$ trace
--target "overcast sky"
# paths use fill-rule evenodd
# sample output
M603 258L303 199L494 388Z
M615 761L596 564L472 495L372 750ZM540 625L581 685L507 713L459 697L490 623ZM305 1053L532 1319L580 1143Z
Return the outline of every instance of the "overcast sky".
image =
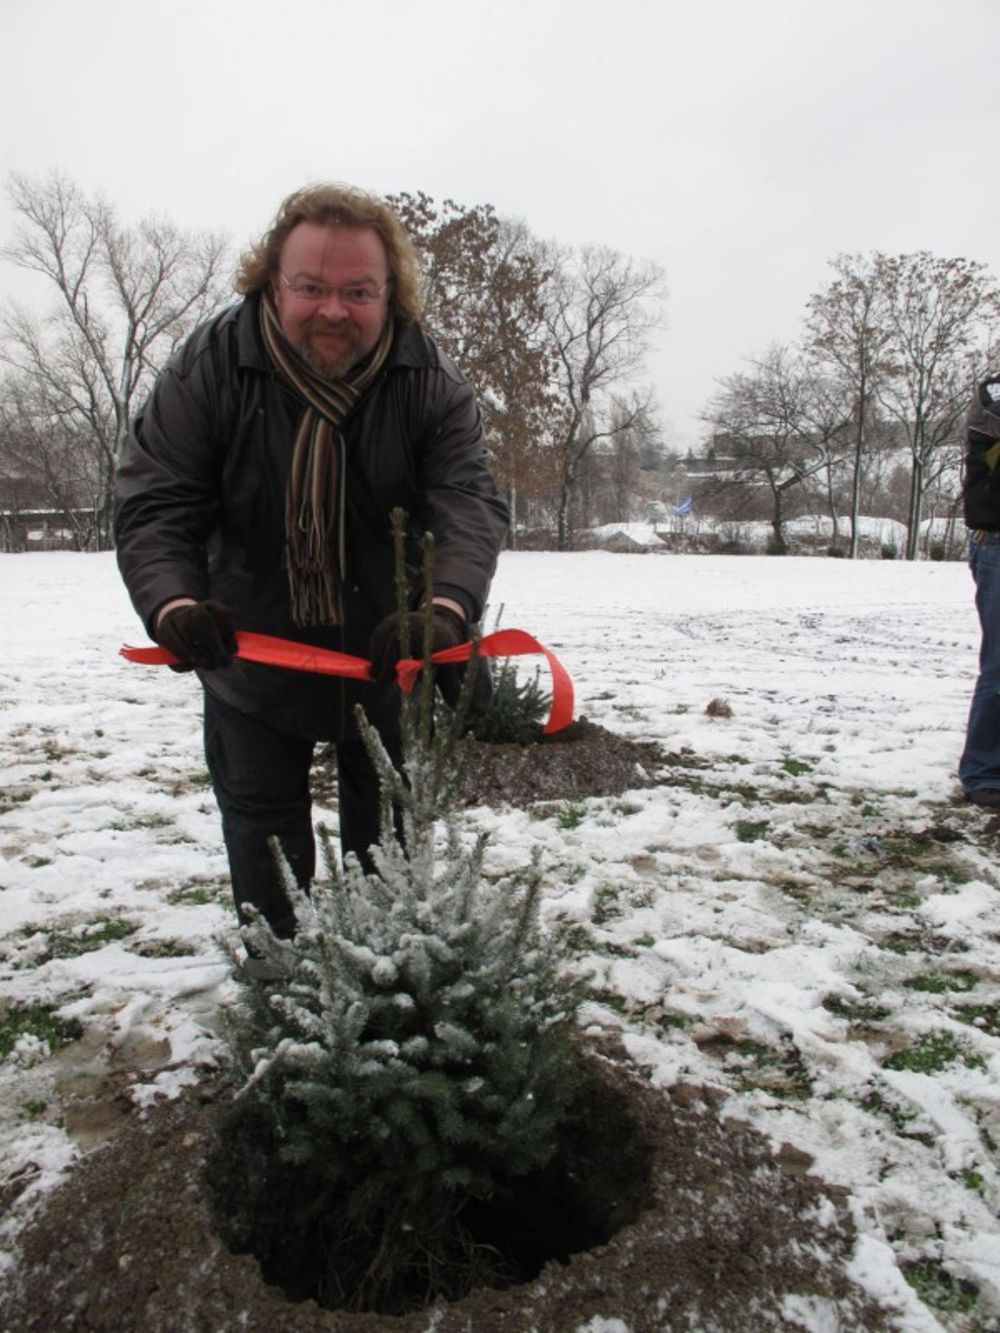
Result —
M129 221L156 210L185 225L225 229L238 246L265 228L282 197L308 180L341 179L381 192L420 191L466 204L488 203L565 244L601 243L661 264L667 277L666 331L649 363L670 445L683 449L703 437L697 417L719 377L775 342L796 338L806 298L829 280L828 261L841 251L931 252L983 261L1000 277L1000 0L505 0L505 4L471 0L169 0L0 0L0 130L4 168L40 175L59 168L87 191L103 190ZM13 221L5 201L0 207L0 234L9 236ZM2 291L16 285L4 265Z

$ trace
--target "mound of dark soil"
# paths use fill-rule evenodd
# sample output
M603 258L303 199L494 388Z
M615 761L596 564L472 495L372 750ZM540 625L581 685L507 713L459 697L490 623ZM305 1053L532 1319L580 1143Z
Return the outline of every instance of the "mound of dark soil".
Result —
M654 785L666 759L663 750L656 742L634 741L610 731L581 717L559 732L531 745L474 742L462 787L462 802L469 805L509 805L524 807L541 800L559 800L617 795L627 790Z
M461 1301L398 1317L324 1310L310 1301L292 1303L279 1288L267 1285L253 1256L232 1253L223 1239L210 1182L219 1101L202 1098L164 1105L83 1162L24 1230L15 1278L0 1311L4 1330L88 1333L216 1333L233 1328L253 1333L386 1333L467 1333L570 1333L600 1315L638 1333L698 1327L737 1331L763 1327L801 1330L803 1313L830 1327L884 1329L884 1320L843 1273L852 1245L852 1228L840 1201L803 1174L786 1174L758 1135L722 1122L693 1089L681 1089L672 1101L624 1066L620 1051L613 1058L589 1053L593 1113L581 1133L577 1167L589 1205L613 1234L595 1248L548 1262L535 1279L503 1290L479 1289Z
M527 807L537 802L617 795L628 790L656 785L671 780L662 770L670 757L657 742L631 740L580 717L562 730L531 745L472 741L461 792L461 804ZM319 753L312 780L314 798L336 803L335 762L331 754Z

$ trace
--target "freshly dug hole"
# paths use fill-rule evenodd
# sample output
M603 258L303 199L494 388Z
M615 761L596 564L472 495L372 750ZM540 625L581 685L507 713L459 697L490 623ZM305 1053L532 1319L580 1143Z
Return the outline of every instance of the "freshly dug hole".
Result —
M253 1256L232 1254L219 1234L218 1208L208 1186L225 1089L211 1090L151 1109L143 1121L82 1161L22 1230L15 1267L0 1298L0 1327L21 1333L214 1333L237 1328L243 1333L423 1333L567 1333L599 1317L624 1323L632 1333L671 1333L698 1327L736 1333L763 1328L801 1332L806 1309L814 1326L875 1331L893 1326L848 1275L855 1231L842 1201L801 1174L784 1175L765 1139L743 1127L722 1123L709 1105L681 1085L673 1099L636 1074L620 1049L588 1055L589 1075L599 1090L611 1086L626 1106L623 1120L611 1099L605 1141L620 1144L618 1162L627 1178L606 1215L617 1225L615 1207L635 1197L632 1181L647 1178L639 1213L605 1243L546 1266L536 1279L500 1290L480 1287L461 1300L398 1316L326 1310L310 1300L292 1303L279 1288L266 1283Z
M543 1170L510 1181L489 1199L464 1198L443 1191L419 1201L419 1207L374 1216L365 1212L363 1179L343 1183L337 1190L305 1168L282 1162L273 1143L264 1142L248 1123L235 1122L224 1136L218 1133L206 1173L220 1235L233 1254L254 1256L266 1283L281 1289L290 1301L315 1300L320 1306L396 1315L426 1307L436 1299L459 1300L476 1288L503 1289L533 1280L550 1260L565 1264L571 1256L605 1244L624 1226L636 1220L648 1199L655 1144L649 1128L636 1119L623 1088L592 1070L584 1078L556 1158Z

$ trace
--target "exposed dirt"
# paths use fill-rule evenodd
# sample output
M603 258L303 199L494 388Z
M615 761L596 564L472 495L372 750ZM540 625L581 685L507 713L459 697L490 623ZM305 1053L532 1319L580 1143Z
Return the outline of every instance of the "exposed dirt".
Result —
M630 789L655 785L667 756L658 743L628 739L580 717L566 728L534 745L473 742L463 782L462 799L465 804L511 805L522 807L541 801L616 795Z
M218 1086L184 1101L158 1106L140 1123L89 1156L24 1231L16 1288L8 1293L2 1312L5 1331L72 1330L76 1333L216 1333L237 1328L254 1333L376 1333L467 1333L568 1333L597 1327L598 1315L631 1333L660 1333L673 1329L802 1329L802 1312L812 1312L828 1327L885 1329L882 1317L843 1274L853 1235L842 1201L809 1178L801 1154L774 1155L756 1134L720 1120L697 1088L679 1087L669 1099L629 1069L621 1052L590 1052L593 1110L588 1131L594 1193L606 1215L623 1223L604 1245L545 1266L534 1280L504 1290L480 1289L461 1301L398 1317L324 1310L310 1301L291 1303L280 1289L266 1284L253 1257L231 1253L220 1236L208 1181L217 1111L227 1092ZM603 1165L614 1153L615 1172Z

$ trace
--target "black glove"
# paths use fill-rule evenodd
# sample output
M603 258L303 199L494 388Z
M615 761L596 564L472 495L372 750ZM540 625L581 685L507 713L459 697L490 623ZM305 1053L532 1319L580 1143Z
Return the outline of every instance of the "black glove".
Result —
M177 670L189 670L195 668L214 670L228 665L237 649L235 631L229 609L221 603L209 600L179 606L167 613L158 624L156 634L158 643L178 658Z
M394 681L396 663L402 655L400 644L400 616L395 614L385 618L376 628L371 639L369 653L374 681L383 686ZM469 637L467 625L461 616L451 608L435 604L433 608L431 653L466 642ZM435 666L436 681L446 702L453 708L457 706L466 672L467 663ZM470 703L470 714L475 715L485 711L492 698L492 679L487 662L483 660L476 663L476 675ZM405 618L409 631L409 656L416 658L423 655L424 629L424 611L407 613Z
M381 686L395 681L395 665L403 655L401 648L401 618L397 613L382 620L372 634L369 650L373 680ZM431 623L432 629L431 653L463 643L467 638L466 624L461 616L449 607L434 604ZM408 627L409 650L407 657L418 658L423 655L425 611L414 611L406 614L403 619Z

